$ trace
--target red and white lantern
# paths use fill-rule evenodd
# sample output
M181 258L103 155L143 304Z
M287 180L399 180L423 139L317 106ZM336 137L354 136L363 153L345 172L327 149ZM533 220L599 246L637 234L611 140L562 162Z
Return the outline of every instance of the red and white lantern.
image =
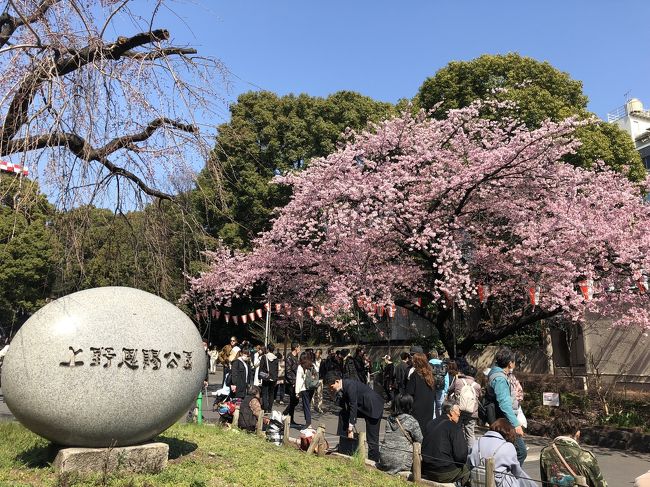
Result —
M578 283L582 294L584 298L587 302L593 299L593 279L585 279Z
M538 286L532 286L528 288L528 292L531 305L532 305L534 309L539 304L540 300L540 287Z

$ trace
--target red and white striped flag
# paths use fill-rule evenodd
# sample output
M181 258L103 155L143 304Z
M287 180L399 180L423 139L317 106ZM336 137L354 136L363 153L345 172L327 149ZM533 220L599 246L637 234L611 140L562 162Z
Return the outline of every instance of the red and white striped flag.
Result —
M263 310L261 309L257 309L255 312L258 318L262 318L263 314ZM269 308L268 304L267 302L267 306L267 312Z
M255 321L255 312L251 312L249 313L248 314L248 318L249 318L251 322Z
M241 315L240 318L242 322L242 323L246 324L248 319L247 315Z

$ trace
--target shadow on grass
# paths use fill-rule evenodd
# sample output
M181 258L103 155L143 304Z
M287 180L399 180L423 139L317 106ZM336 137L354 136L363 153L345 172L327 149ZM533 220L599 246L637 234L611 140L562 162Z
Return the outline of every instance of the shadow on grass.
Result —
M172 460L191 453L197 449L198 445L195 443L172 437L159 436L155 440L160 442L165 443L169 446L169 459Z
M29 468L46 468L50 467L61 447L50 442L47 446L35 446L24 451L18 455L15 459L22 463Z

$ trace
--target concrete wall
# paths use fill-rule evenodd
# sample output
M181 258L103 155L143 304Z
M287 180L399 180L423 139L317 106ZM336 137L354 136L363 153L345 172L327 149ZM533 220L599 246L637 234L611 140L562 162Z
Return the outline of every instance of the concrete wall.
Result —
M587 372L594 375L597 370L603 375L611 379L616 378L618 382L630 384L650 384L650 337L640 329L630 328L611 328L611 320L601 320L587 324L583 329L584 345Z

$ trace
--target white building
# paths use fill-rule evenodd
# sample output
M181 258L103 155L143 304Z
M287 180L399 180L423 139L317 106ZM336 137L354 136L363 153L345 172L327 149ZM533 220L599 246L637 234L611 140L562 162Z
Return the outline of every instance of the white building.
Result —
M647 170L650 169L650 111L644 109L642 102L635 98L627 102L624 106L620 107L613 112L607 114L607 121L615 124L630 134Z

